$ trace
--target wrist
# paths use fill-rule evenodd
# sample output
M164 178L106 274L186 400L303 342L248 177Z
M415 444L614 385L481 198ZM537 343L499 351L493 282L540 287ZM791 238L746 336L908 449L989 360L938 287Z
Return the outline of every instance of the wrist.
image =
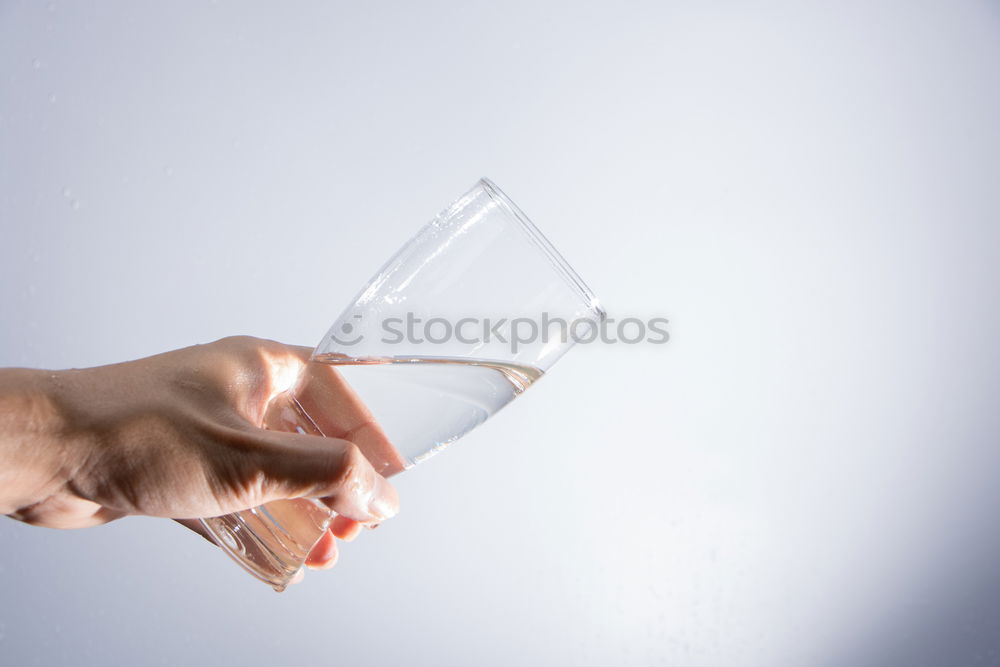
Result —
M82 443L87 440L72 424L63 392L62 372L27 369L0 369L0 514L10 514L40 502L62 490L73 479L86 460Z

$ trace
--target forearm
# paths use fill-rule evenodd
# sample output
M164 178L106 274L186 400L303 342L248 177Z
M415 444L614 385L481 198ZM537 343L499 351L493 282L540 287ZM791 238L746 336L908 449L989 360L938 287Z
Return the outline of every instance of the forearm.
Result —
M0 369L0 514L11 514L39 502L61 490L72 477L80 463L74 444L75 438L64 415L60 409L58 398L59 374L48 371L25 369Z

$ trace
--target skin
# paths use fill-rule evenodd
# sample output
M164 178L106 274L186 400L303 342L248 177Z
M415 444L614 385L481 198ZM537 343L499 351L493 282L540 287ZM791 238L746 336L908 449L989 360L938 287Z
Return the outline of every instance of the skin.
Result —
M374 526L398 512L398 497L393 487L369 462L357 445L346 437L324 437L263 429L267 410L292 384L306 366L311 350L250 337L231 337L134 361L94 368L51 371L28 369L0 369L0 512L29 524L54 528L80 528L102 524L131 514L171 518L204 535L196 519L251 508L277 499L318 498L338 514L307 560L310 568L331 568L337 557L336 538L352 540L363 525ZM391 449L377 425L332 366L309 365L310 385L333 405L336 423L327 423L323 433L364 438L365 452Z

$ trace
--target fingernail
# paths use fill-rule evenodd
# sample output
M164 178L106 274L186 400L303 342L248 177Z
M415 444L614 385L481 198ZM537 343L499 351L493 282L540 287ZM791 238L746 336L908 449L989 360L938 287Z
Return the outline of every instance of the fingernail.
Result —
M332 568L337 563L339 556L339 552L333 549L329 556L320 561L314 560L307 560L305 564L308 569L313 570L327 570Z
M379 475L376 479L375 489L368 507L368 511L377 522L394 516L398 511L398 498L395 490L389 482Z

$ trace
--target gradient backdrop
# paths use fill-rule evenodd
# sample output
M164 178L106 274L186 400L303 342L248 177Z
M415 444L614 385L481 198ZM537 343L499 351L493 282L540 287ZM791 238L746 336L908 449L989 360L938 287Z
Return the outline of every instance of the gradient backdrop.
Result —
M277 3L0 2L0 366L81 367L126 360L239 332L312 345L365 280L407 237L483 174L495 179L538 223L617 317L669 317L672 341L666 346L589 346L570 353L536 389L445 454L399 480L401 516L342 550L341 564L280 595L253 581L213 547L168 521L134 518L79 532L56 532L0 520L0 662L4 665L413 665L948 666L1000 664L1000 352L1000 3L983 1L767 2L463 2Z

